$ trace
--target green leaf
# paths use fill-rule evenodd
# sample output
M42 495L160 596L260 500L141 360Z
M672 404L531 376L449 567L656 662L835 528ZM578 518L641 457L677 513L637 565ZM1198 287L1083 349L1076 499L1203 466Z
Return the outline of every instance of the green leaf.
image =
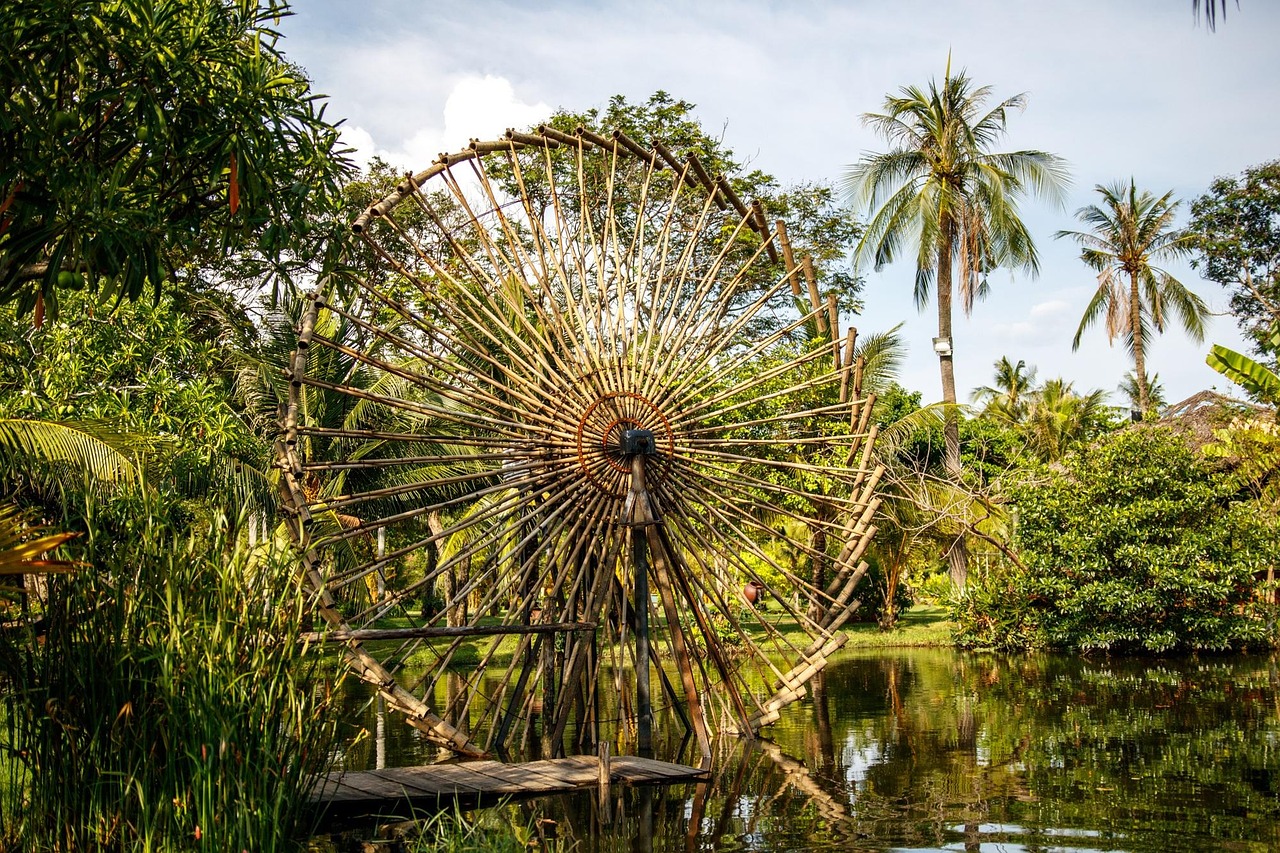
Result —
M1280 401L1280 376L1262 364L1249 357L1220 345L1214 345L1206 359L1208 365L1248 391L1251 395L1273 404Z

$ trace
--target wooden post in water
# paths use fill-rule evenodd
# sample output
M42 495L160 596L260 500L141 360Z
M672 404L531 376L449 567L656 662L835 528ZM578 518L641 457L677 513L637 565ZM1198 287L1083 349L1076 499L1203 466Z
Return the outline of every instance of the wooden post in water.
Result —
M611 746L609 741L602 740L597 743L599 764L598 779L598 807L601 825L608 827L611 823Z
M381 770L386 768L386 739L385 716L385 702L381 695L375 698L376 717L375 730L375 770Z

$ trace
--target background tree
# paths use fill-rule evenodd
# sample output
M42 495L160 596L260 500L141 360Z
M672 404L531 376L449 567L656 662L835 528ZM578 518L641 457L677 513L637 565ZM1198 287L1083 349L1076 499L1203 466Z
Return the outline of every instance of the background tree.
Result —
M1082 247L1081 261L1098 272L1097 289L1084 313L1072 343L1073 350L1078 349L1084 331L1103 317L1109 342L1121 336L1134 360L1139 393L1139 407L1144 415L1152 410L1146 363L1146 345L1151 333L1162 333L1172 312L1196 342L1203 341L1204 323L1210 312L1202 300L1166 271L1152 264L1187 256L1191 247L1190 237L1173 226L1179 203L1172 198L1172 190L1157 198L1147 191L1138 192L1133 178L1127 186L1122 182L1094 188L1103 197L1103 205L1089 205L1077 211L1077 217L1092 228L1091 232L1058 231L1057 238L1070 237Z
M1106 404L1106 394L1099 388L1085 394L1076 393L1072 383L1060 378L1047 380L1030 394L1026 418L1022 430L1029 448L1038 459L1050 462L1060 461L1068 451L1083 445L1111 426L1112 410Z
M0 302L17 302L19 314L35 311L37 325L46 310L56 310L58 292L87 286L101 295L135 298L148 288L157 293L170 280L195 285L230 252L238 252L236 277L287 277L300 270L313 270L317 258L334 264L345 230L334 216L339 185L352 167L338 152L338 134L300 70L286 62L273 23L289 11L283 0L191 0L174 3L72 0L12 0L0 8Z
M1278 558L1275 517L1241 501L1230 478L1213 468L1177 434L1166 428L1145 426L1117 431L1054 468L1028 471L1009 494L1020 518L1014 543L1025 567L1008 566L987 576L956 608L961 644L1012 648L1043 647L1074 650L1103 649L1120 652L1165 652L1177 649L1222 649L1267 641L1273 628L1255 595L1254 572Z
M1207 192L1191 202L1191 219L1188 228L1196 254L1191 263L1201 276L1228 289L1231 295L1231 309L1240 328L1252 341L1256 352L1274 360L1276 353L1270 342L1273 327L1280 321L1280 159L1246 169L1240 177L1220 177L1214 181Z
M961 305L966 314L987 291L987 273L1005 265L1036 273L1039 259L1032 238L1018 214L1018 203L1026 193L1058 197L1066 181L1065 163L1054 155L1039 151L994 152L991 148L1004 136L1009 112L1025 107L1025 94L1012 96L987 109L991 87L975 87L965 73L952 76L949 64L941 84L932 80L926 91L912 85L885 99L884 113L864 115L863 119L893 146L890 151L865 158L848 171L844 184L852 200L873 212L855 253L859 260L873 259L877 268L895 259L905 247L916 249L915 299L921 308L936 291L940 369L944 404L956 404L952 343L953 290L958 289ZM961 475L959 413L948 411L945 428L946 470L952 478ZM957 548L952 579L962 585L965 573L962 550Z
M1142 412L1140 400L1140 384L1136 372L1127 372L1117 387L1123 396L1132 412ZM1157 374L1146 378L1146 385L1148 390L1149 402L1153 410L1158 413L1169 404L1164 395L1164 390Z

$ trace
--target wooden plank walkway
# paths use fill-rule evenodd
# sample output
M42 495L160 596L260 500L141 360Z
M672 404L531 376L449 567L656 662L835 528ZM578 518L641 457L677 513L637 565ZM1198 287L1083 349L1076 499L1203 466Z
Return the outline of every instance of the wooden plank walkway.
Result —
M365 771L352 771L332 774L312 793L312 805L343 813L369 813L406 804L431 807L451 801L475 802L512 797L530 797L561 793L597 786L599 781L599 758L592 756L573 756L565 758L510 764L489 760ZM665 784L703 779L708 771L684 765L634 756L616 756L609 761L610 781L634 784Z

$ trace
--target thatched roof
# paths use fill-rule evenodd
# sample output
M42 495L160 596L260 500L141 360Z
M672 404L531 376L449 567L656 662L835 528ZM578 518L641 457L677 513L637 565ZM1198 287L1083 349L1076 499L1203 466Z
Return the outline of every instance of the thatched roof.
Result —
M1197 448L1214 441L1214 430L1222 429L1239 420L1256 420L1273 423L1275 415L1269 408L1253 403L1228 397L1213 391L1205 390L1167 407L1161 415L1158 422L1184 433L1189 441Z

